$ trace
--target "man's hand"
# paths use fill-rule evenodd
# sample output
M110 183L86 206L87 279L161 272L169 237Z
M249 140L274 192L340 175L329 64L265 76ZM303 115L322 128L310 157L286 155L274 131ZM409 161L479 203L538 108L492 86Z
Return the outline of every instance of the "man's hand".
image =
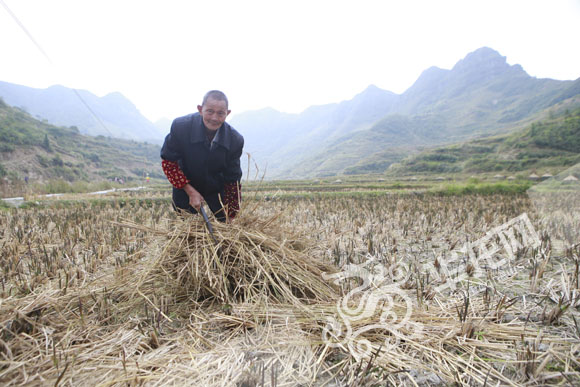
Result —
M199 212L201 207L201 205L204 200L201 194L194 188L188 183L183 188L189 197L189 204Z

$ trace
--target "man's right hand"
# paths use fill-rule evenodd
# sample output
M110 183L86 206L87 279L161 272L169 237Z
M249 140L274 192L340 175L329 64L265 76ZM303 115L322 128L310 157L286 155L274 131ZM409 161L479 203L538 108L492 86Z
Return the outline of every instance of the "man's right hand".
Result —
M199 212L203 201L204 200L201 194L194 188L188 183L183 188L189 197L189 204Z

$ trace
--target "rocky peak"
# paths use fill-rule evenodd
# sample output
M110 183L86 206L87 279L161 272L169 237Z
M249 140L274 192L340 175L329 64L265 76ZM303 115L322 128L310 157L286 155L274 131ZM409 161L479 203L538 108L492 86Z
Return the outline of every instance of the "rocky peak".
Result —
M501 56L497 51L487 47L482 47L470 53L463 59L457 62L452 71L455 73L469 73L474 72L492 74L497 74L508 70L512 67L517 69L521 69L520 65L510 66L507 62L505 56Z

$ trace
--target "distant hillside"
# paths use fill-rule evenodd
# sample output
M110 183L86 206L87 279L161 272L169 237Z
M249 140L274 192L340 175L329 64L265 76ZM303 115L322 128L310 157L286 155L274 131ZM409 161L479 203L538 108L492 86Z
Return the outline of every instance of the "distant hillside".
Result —
M258 163L268 168L270 178L288 166L299 162L307 155L317 152L322 146L339 138L343 135L368 128L376 121L384 116L384 112L390 110L396 99L396 95L391 92L382 90L374 86L370 86L351 100L338 103L311 107L299 114L292 114L282 113L270 108L261 110L241 113L235 116L230 123L244 135L245 141L245 151L251 153Z
M171 119L167 118L163 117L165 118L161 118L154 122L154 124L160 132L164 138L169 132L171 127L172 121Z
M539 173L549 172L554 175L560 171L580 163L580 107L573 110L566 110L545 119L532 123L526 128L513 133L432 149L407 158L400 163L392 166L389 170L388 174L403 176L407 175L435 173L439 174L452 173L482 173L491 172L507 174L512 174L523 171L535 171Z
M81 135L76 127L59 127L39 121L20 109L9 106L0 99L0 177L8 177L12 179L22 179L26 176L33 180L42 180L54 178L62 178L69 181L80 180L91 181L117 177L126 179L141 178L147 173L152 177L163 177L159 160L160 147L156 145L140 143L133 141L108 138L101 136L93 137Z
M87 134L93 136L100 135L161 144L164 134L141 114L132 102L119 93L111 93L103 97L98 97L86 90L75 90L60 86L52 86L46 89L37 89L0 81L0 96L9 105L23 109L34 117L59 126L76 126L82 134Z
M283 114L271 109L239 114L231 122L246 138L246 150L254 154L259 163L267 164L269 177L290 178L324 176L347 173L383 173L390 164L418 151L420 147L459 142L478 137L499 134L517 130L540 118L548 108L568 100L580 98L580 81L562 81L532 78L518 65L509 65L504 57L492 49L484 47L469 54L450 70L433 67L427 69L407 91L399 95L372 86L352 99L341 103L312 107L299 114Z

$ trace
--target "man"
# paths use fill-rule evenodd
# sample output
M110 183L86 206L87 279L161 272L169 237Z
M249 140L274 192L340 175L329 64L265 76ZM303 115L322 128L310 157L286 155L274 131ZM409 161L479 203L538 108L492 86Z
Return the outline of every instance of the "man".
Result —
M212 90L205 94L201 105L197 105L198 113L187 115L174 120L161 150L162 168L173 188L173 202L176 209L182 209L196 214L199 210L204 200L219 221L234 218L239 210L239 201L241 197L241 187L240 182L242 174L240 159L244 143L243 137L225 121L230 112L227 98L222 91Z

